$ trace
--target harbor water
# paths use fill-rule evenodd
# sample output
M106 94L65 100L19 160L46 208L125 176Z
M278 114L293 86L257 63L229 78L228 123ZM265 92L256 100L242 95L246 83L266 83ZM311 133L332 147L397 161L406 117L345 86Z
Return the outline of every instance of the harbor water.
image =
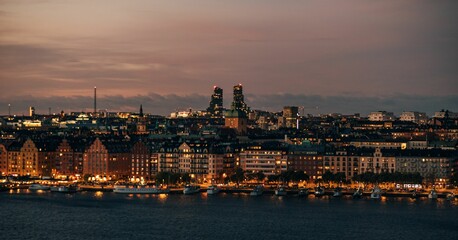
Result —
M0 239L332 239L456 239L458 235L458 201L448 201L444 199L430 200L426 198L417 199L384 197L380 200L343 198L336 199L326 196L321 198L290 196L278 197L271 195L252 197L246 194L230 194L224 193L214 196L209 196L205 193L190 195L174 194L148 195L124 195L111 192L80 192L73 194L68 194L23 190L0 192Z

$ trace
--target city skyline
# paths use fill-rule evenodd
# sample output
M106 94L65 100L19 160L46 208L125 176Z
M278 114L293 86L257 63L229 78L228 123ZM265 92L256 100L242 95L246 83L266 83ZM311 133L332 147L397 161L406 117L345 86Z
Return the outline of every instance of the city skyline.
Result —
M26 114L29 106L35 106L37 113L68 111L89 111L92 107L92 86L98 86L98 107L111 111L136 111L141 103L148 113L165 115L177 109L207 109L212 85L227 89L240 82L244 85L247 104L253 109L280 111L284 105L306 106L312 114L336 112L346 114L385 110L397 113L404 111L423 111L429 114L442 109L458 112L457 61L457 33L454 22L458 3L451 1L434 4L427 2L394 1L372 2L353 0L344 4L337 1L288 1L280 3L273 1L214 2L202 0L199 5L185 2L115 1L1 1L0 22L0 81L0 115L8 114L8 104L12 105L12 114ZM230 108L230 101L226 97L223 107Z

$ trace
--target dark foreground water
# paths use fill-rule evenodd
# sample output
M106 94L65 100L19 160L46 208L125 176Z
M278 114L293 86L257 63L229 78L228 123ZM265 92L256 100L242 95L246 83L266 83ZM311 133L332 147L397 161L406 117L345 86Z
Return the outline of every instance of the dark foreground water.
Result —
M432 201L425 199L412 200L407 198L385 198L379 201L367 199L354 200L349 198L338 199L326 198L317 199L312 196L302 198L294 196L278 197L267 195L260 197L252 197L240 194L223 194L207 197L205 193L189 196L176 194L166 195L121 195L113 193L91 192L84 192L73 194L65 194L45 192L31 192L25 190L18 192L0 192L0 239L332 239L458 239L458 201L450 202L443 199Z

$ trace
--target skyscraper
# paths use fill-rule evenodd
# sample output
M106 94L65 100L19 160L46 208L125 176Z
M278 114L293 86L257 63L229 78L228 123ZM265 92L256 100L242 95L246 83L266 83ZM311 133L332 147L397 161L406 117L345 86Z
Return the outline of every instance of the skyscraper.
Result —
M247 106L244 101L243 88L241 84L237 84L239 85L234 86L234 93L232 105L230 110L226 111L225 116L225 126L236 130L237 134L242 135L247 134L247 117L249 110Z
M30 106L29 109L29 116L32 117L35 115L35 108L32 106Z
M244 114L248 114L249 110L245 102L244 101L243 88L242 84L237 84L239 85L235 85L233 89L233 96L232 109L235 110L240 110L244 112L246 113Z
M216 86L214 86L214 93L212 94L209 106L207 109L208 112L211 113L212 116L221 116L223 109L223 89L220 88Z

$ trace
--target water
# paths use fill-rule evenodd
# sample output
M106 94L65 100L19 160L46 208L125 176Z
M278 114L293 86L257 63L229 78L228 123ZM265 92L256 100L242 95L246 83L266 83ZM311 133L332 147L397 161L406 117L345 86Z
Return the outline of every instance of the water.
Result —
M458 201L451 202L441 199L434 201L423 199L412 200L408 198L384 198L379 201L367 199L354 200L350 198L334 199L326 197L317 199L312 196L305 198L294 196L278 197L270 195L252 197L242 194L221 194L217 196L208 196L204 193L196 195L185 196L180 194L160 195L121 195L113 193L91 192L84 192L73 194L65 194L45 192L33 192L24 190L0 193L0 239L328 239L332 238L347 239L458 239Z

